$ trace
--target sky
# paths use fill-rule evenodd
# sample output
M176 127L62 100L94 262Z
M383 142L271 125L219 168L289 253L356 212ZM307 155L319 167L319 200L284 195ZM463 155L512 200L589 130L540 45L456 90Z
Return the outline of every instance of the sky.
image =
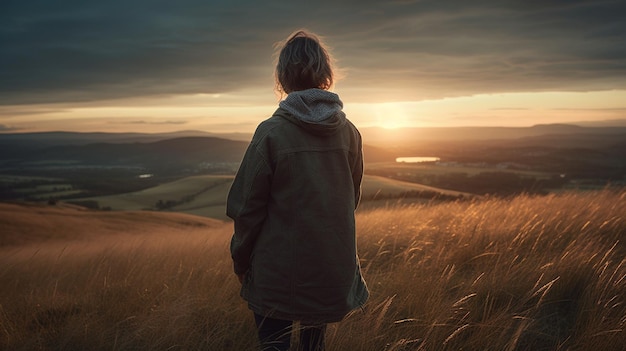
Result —
M626 1L580 0L391 0L303 1L211 0L181 1L141 0L1 0L0 5L0 132L58 131L153 132L200 130L211 132L250 132L276 109L279 99L274 90L273 76L275 44L302 27L322 36L336 59L340 77L333 89L342 98L347 116L359 127L529 126L539 124L613 120L626 126Z

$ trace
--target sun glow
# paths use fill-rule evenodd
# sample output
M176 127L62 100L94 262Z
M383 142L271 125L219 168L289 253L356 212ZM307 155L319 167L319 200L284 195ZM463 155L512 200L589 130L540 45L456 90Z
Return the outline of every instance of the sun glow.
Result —
M396 129L408 126L409 115L407 110L405 104L396 102L391 102L387 103L381 103L374 105L374 112L376 124L386 129Z
M486 94L430 100L410 101L358 103L346 104L345 110L348 117L362 127L375 126L390 129L409 127L489 126L522 127L550 123L573 123L581 121L595 121L620 120L624 119L626 90L612 91L582 92L546 92Z
M0 106L0 132L28 132L58 130L90 132L164 132L182 130L202 130L214 132L239 132L252 133L259 122L268 117L276 108L276 101L271 92L264 95L255 91L244 91L233 94L201 94L161 97L131 98L107 101L30 105L18 105ZM547 92L488 94L440 99L409 101L361 102L346 98L344 110L348 118L358 127L381 127L387 129L396 129L410 127L493 126L521 127L544 123L572 123L580 121L624 121L626 108L626 90L612 91L584 92Z

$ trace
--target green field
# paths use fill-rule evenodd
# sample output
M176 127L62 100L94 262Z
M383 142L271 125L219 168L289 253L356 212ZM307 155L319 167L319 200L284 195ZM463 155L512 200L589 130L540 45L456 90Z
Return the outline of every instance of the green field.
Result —
M225 176L206 175L202 176L192 176L144 190L123 194L76 199L75 201L96 201L101 208L109 208L113 210L130 210L157 209L159 201L164 204L168 203L173 204L166 209L175 211L203 215L204 211L208 214L213 214L211 207L224 205L227 192L232 181L232 176Z
M0 174L0 184L16 184L23 183L31 181L45 181L50 182L59 181L61 180L57 178L43 177L34 176L12 175L6 175Z
M519 169L505 168L498 168L493 166L479 165L472 166L454 163L447 163L443 162L439 164L425 162L421 163L385 162L371 163L366 165L366 171L373 172L377 172L382 171L391 173L411 175L424 175L428 176L437 175L437 176L452 173L464 173L471 176L489 171L498 171L512 173L522 176L541 178L549 178L551 174L543 172Z
M97 197L82 198L71 201L96 201L100 208L107 208L113 210L139 210L148 209L155 210L159 209L196 215L225 220L225 208L227 196L233 177L229 176L204 175L189 177L140 191L130 193ZM438 193L451 196L461 196L469 194L441 189L377 176L366 175L363 180L362 187L362 194L364 202L378 200L387 200L395 198L405 197L407 193L427 192L432 193Z
M480 195L512 196L525 193L546 194L562 188L571 181L568 175L563 173L533 171L521 164L511 163L489 164L480 162L464 164L455 162L423 163L395 163L387 162L369 164L366 168L366 173L404 181Z
M434 192L452 196L472 196L472 194L438 188L404 181L396 180L380 176L365 175L363 179L362 188L362 196L365 198L376 198L377 195L381 197L395 197L400 196L408 192Z
M11 189L11 192L18 195L23 198L27 198L30 200L45 200L54 199L71 196L78 196L83 190L75 189L72 184L63 179L47 177L28 176L16 175L0 175L0 187Z

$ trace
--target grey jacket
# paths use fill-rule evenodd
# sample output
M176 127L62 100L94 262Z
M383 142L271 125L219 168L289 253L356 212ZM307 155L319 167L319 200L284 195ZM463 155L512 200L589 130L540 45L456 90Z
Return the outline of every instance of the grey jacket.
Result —
M245 275L241 294L254 312L280 319L314 322L333 322L341 320L346 314L364 304L369 294L361 273L356 248L354 212L359 200L363 166L361 137L358 131L341 110L341 102L335 104L334 111L321 107L329 116L319 117L320 109L313 107L318 101L306 101L306 98L291 105L282 103L274 115L259 125L249 146L228 195L227 215L234 220L234 233L230 244L235 273ZM290 102L291 93L285 101ZM302 116L311 113L315 116Z

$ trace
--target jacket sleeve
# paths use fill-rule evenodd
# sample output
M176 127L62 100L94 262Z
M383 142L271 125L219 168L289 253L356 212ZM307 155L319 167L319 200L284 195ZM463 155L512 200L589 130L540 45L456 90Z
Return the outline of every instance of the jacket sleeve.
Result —
M355 201L355 210L358 206L361 198L361 184L363 176L363 170L364 168L363 163L362 140L358 132L356 156L353 161L352 170L352 175L354 187Z
M227 215L234 220L234 233L231 240L230 248L235 274L243 274L250 268L250 258L256 241L266 217L272 173L269 164L257 148L257 144L252 143L248 148L230 189L227 200Z

